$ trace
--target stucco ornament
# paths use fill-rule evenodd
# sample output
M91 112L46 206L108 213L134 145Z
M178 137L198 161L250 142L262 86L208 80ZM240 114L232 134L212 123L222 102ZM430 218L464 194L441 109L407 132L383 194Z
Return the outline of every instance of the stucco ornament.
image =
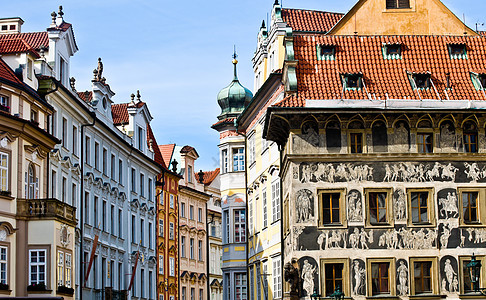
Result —
M394 208L395 212L395 219L398 221L402 221L406 219L406 197L405 192L401 189L397 189L395 199L395 204Z
M4 148L7 147L8 143L8 141L6 137L5 137L1 139L0 142L0 147Z
M448 291L451 292L456 292L457 290L457 286L455 286L454 281L455 279L457 282L457 274L454 270L452 265L450 259L447 259L444 266L444 271L446 275L447 281L449 285Z
M350 191L347 197L348 207L348 217L350 222L360 222L363 220L362 209L362 205L361 196L359 192L355 190L351 191Z
M361 295L364 288L365 280L365 276L366 272L364 268L360 267L359 261L355 259L353 268L354 270L354 274L355 284L353 290L353 294L356 295Z
M385 164L385 174L383 182L418 182L435 181L439 179L443 179L455 181L456 173L459 169L455 167L450 163L447 166L436 162L431 169L429 165L421 163L418 164L410 162L404 162L406 163Z
M5 241L7 237L7 232L5 228L1 228L3 229L0 229L0 241Z
M59 231L59 238L60 242L63 247L68 247L70 243L70 240L71 234L69 233L68 226L64 224L62 224Z
M441 204L440 214L447 218L452 217L458 217L459 213L457 203L457 198L455 194L455 193L448 192L448 194L446 198L440 198L439 201L440 206Z
M309 221L310 218L313 217L313 212L312 210L314 201L313 200L313 196L311 191L306 189L302 189L297 192L296 201L296 211L297 223Z
M316 270L316 267L309 263L308 260L305 260L303 265L302 272L302 279L304 280L303 284L303 288L307 293L307 295L312 295L312 294L314 290L314 274Z

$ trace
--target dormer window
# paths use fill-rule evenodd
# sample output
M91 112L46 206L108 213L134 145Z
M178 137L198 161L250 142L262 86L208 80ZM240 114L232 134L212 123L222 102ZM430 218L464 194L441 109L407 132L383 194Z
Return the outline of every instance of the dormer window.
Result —
M334 60L335 58L335 45L331 45L321 44L322 45L318 45L317 48L318 60Z
M10 30L16 30L16 25L10 25Z
M477 90L486 90L486 73L482 73L478 74L476 73L471 73L471 78L476 89Z
M347 74L342 74L342 78L344 87L344 89L351 90L357 90L362 88L363 82L362 83L363 78L362 74L358 73L349 73Z
M414 87L414 89L426 89L430 88L431 82L430 83L431 78L430 73L414 73L416 74L412 74L412 78Z
M8 27L7 25L2 25L1 28L2 31L7 31Z
M410 8L410 1L408 0L386 0L386 8L389 9L405 9Z
M391 44L384 44L382 49L384 58L387 59L401 59L401 44L395 43Z
M450 57L452 59L466 59L467 57L466 45L461 43L452 43L448 45Z

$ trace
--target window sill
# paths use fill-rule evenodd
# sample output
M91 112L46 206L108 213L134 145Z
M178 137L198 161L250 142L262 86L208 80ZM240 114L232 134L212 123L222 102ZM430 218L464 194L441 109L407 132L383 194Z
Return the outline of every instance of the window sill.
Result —
M484 299L485 297L485 296L479 293L470 293L466 294L461 294L459 295L459 299Z
M422 223L418 224L420 223L415 224L411 223L409 223L408 222L407 227L414 228L431 228L436 227L436 224L430 223Z
M10 295L12 291L13 290L0 290L0 295Z
M373 224L367 223L365 227L365 228L374 229L385 229L394 228L394 224Z
M459 227L462 228L472 227L475 228L485 228L486 226L486 224L480 223L466 223L460 222Z
M376 295L372 296L367 296L366 299L391 299L389 300L396 299L400 299L400 297L399 296L385 295Z
M278 220L272 221L270 225L273 226L274 224L279 222L280 220L281 219L276 219Z
M411 295L410 294L409 299L418 299L416 300L425 299L442 299L448 297L445 295L427 294L421 294L419 295Z

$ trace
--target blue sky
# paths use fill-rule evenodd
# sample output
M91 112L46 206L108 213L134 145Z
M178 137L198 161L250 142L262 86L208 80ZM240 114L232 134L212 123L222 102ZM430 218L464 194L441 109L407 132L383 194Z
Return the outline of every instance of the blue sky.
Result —
M139 89L143 100L147 103L154 118L152 124L158 144L175 143L182 146L190 145L196 148L200 156L196 164L196 169L211 170L218 167L218 133L210 128L220 111L216 98L218 92L232 80L231 55L235 44L239 57L238 71L241 84L253 89L253 74L251 60L256 47L256 38L262 20L267 19L275 0L215 0L205 1L187 0L183 1L153 0L121 0L45 1L21 0L2 3L2 17L20 17L25 21L22 32L41 31L48 27L51 20L50 13L58 10L59 4L64 7L65 21L72 23L79 50L71 60L71 76L76 77L77 90L82 91L90 88L90 82L98 57L102 57L104 65L104 76L116 94L113 100L117 103L130 101L129 95ZM468 25L473 29L476 22L486 22L484 15L486 4L485 0L442 0L461 20L464 14ZM283 0L283 7L299 8L341 12L346 13L358 0Z

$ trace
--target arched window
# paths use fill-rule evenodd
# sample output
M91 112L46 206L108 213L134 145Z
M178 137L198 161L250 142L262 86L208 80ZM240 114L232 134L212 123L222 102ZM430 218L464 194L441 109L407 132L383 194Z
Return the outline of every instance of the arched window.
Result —
M417 149L418 153L432 153L433 151L433 131L431 122L428 120L423 120L418 124L417 135Z
M469 153L474 153L478 152L478 134L477 127L475 123L471 121L468 121L464 123L463 130L463 132L464 152Z
M332 121L327 124L326 129L326 142L327 148L329 152L339 152L341 147L341 128L339 122L335 121Z
M353 121L348 125L349 141L350 153L363 153L364 143L364 127L362 123L358 121Z
M378 121L373 124L372 129L372 135L373 151L376 152L387 152L388 138L387 129L386 124L382 121Z

